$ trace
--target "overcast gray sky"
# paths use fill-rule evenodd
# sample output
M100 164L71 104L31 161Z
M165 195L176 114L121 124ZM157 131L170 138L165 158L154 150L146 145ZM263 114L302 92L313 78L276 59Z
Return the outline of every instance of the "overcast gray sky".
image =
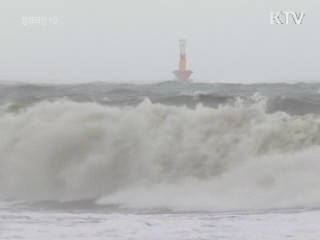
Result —
M187 38L188 67L195 72L193 77L196 81L229 82L320 81L320 35L319 31L320 15L320 0L156 0L0 0L0 80L50 82L81 82L96 81L129 82L151 82L173 79L172 71L176 69L178 64L178 39ZM303 25L270 25L270 11L289 10L306 13ZM33 16L58 17L58 23L45 25L24 25L21 18Z

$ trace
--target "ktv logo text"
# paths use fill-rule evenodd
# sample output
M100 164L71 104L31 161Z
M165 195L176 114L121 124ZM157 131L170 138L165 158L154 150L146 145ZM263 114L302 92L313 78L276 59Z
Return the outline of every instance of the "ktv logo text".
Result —
M305 16L305 12L297 13L299 12L291 11L280 11L278 12L271 12L270 15L270 24L287 24L285 25L291 24L295 24L299 25L303 23Z

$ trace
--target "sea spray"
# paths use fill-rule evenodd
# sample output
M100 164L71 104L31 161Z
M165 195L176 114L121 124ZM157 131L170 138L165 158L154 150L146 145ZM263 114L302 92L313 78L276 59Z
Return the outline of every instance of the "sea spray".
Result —
M1 111L0 116L0 196L4 199L35 201L46 200L60 201L95 200L100 204L112 204L132 208L169 208L175 210L199 210L290 207L316 207L320 205L320 195L316 190L320 180L319 169L320 117L316 115L292 116L282 112L266 113L264 101L250 104L240 101L215 108L211 108L200 105L193 109L182 107L154 104L147 99L137 106L115 107L101 105L94 103L79 103L67 100L43 101L17 111Z

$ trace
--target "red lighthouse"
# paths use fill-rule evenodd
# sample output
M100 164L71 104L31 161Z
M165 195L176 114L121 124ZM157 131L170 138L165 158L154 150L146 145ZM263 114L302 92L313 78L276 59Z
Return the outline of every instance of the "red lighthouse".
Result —
M176 78L176 79L181 80L189 80L190 76L191 76L192 72L191 70L187 70L187 66L186 51L186 40L180 40L180 57L179 66L179 70L177 70L173 72Z

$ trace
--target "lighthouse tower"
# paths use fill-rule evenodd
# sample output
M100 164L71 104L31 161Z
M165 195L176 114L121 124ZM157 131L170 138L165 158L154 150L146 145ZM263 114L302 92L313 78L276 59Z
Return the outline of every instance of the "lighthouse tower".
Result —
M179 70L177 70L173 72L177 80L189 80L190 76L191 76L192 72L191 70L187 70L187 66L186 51L186 40L180 40L180 57L179 66Z

